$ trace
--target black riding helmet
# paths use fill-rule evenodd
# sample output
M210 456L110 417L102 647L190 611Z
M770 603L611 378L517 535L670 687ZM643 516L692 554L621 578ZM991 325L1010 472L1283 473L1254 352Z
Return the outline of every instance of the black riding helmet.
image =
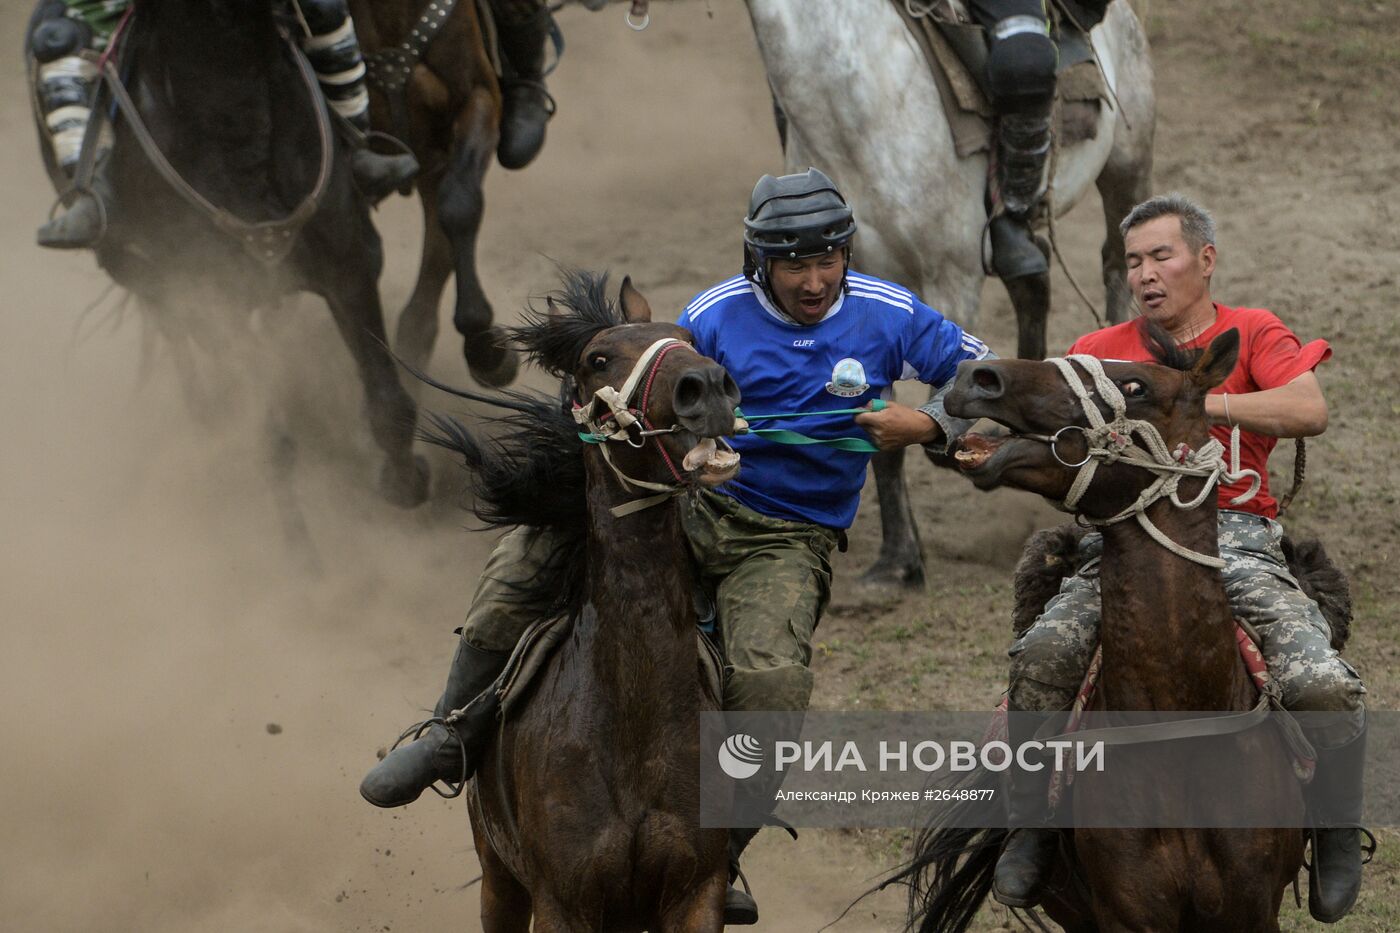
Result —
M852 210L829 177L814 167L804 173L779 176L764 175L753 188L748 215L744 218L745 275L766 286L766 264L771 259L801 259L826 254L848 245L856 231Z

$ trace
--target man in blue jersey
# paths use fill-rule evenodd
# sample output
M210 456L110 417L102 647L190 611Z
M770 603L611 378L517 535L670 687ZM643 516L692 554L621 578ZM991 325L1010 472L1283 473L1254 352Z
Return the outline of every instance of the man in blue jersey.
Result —
M991 356L987 347L899 286L850 271L851 241L856 229L851 209L825 174L810 168L807 173L759 180L745 222L745 271L696 296L677 321L692 332L697 350L724 365L741 389L746 411L759 414L861 408L890 397L896 380L917 379L934 386L949 386L960 361ZM829 557L855 516L870 454L821 444L788 446L745 435L732 439L745 464L738 477L714 490L700 490L683 502L683 521L701 580L715 602L726 660L724 708L735 711L806 711L812 690L811 637L829 599L832 574ZM436 780L456 780L472 773L491 731L495 709L487 690L531 619L511 598L514 582L531 579L550 548L537 531L518 529L503 538L482 573L437 713L469 708L454 728L434 723L420 739L393 751L362 781L361 794L376 806L398 806L411 802ZM792 421L794 430L822 442L857 437L888 450L921 443L940 453L969 425L944 413L941 392L920 410L897 404L855 415L814 415ZM726 924L756 923L753 898L731 886L726 899ZM758 830L737 828L730 833L731 881L737 876L739 855Z

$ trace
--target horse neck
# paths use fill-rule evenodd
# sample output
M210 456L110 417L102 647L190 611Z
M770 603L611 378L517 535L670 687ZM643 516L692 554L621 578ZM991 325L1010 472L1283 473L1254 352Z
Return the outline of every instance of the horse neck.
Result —
M588 568L587 596L596 611L597 625L587 642L599 690L628 723L655 721L660 711L683 712L698 707L697 656L693 594L694 576L677 505L672 501L618 518L609 510L640 495L623 489L595 450L587 453L589 530L587 544Z
M1238 703L1242 677L1230 605L1218 570L1184 559L1153 540L1137 522L1129 520L1106 527L1100 573L1103 674L1100 686L1105 708L1120 710L1202 710L1231 709ZM1213 501L1189 511L1176 508L1164 499L1149 508L1146 516L1173 541L1193 551L1210 556L1217 555L1217 513Z

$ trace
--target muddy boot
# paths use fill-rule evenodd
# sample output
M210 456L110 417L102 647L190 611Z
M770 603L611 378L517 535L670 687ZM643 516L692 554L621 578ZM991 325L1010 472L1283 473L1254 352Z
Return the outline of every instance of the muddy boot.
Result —
M366 197L376 201L405 188L416 177L419 168L416 158L410 154L387 155L374 152L366 147L353 152L351 163L352 173L356 186Z
M1006 906L1024 908L1037 905L1053 868L1059 845L1059 833L1043 827L1048 808L1047 800L1050 770L1047 766L1038 773L1009 768L1005 785L1008 824L1013 827L996 865L992 891L995 900ZM1009 722L1011 747L1018 747L1035 735L1029 714L1012 710Z
M1359 893L1363 865L1374 851L1374 840L1360 825L1363 795L1363 771L1367 732L1363 731L1346 745L1334 749L1317 748L1316 774L1305 790L1311 818L1312 861L1309 876L1309 910L1313 918L1324 923L1336 923L1350 911ZM1371 839L1363 856L1362 833Z
M997 145L997 174L998 192L1004 212L993 220L991 232L994 269L1002 280L1049 272L1046 256L1036 244L1031 224L1047 186L1047 166L1051 143L1051 117L1048 112L1023 114L1007 114L1000 118Z
M496 0L503 75L502 82L503 111L497 152L498 160L505 169L522 169L538 155L544 144L546 124L555 111L555 104L544 83L545 45L553 21L545 6L537 0Z
M758 909L747 883L740 870L739 860L743 851L759 831L757 827L730 829L728 842L729 860L729 886L726 891L724 910L724 922L726 926L756 925L758 919ZM742 883L743 890L736 886L736 882Z
M438 781L459 785L471 777L492 734L499 705L496 695L490 688L505 666L509 654L478 649L463 640L458 644L444 692L426 729L414 741L393 750L366 775L360 786L360 793L370 804L385 808L403 806L416 800L424 790Z
M365 82L366 70L362 53L345 0L295 0L311 34L302 38L302 47L316 74L325 99L332 109L363 134L370 131L369 98ZM409 154L383 155L361 147L352 156L351 168L356 185L366 197L376 201L395 191L404 189L418 173L418 161Z

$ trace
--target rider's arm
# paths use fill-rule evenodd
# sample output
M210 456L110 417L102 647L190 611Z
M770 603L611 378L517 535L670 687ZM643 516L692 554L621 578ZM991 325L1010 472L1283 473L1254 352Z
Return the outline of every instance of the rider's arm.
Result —
M1206 413L1213 424L1238 425L1245 430L1276 437L1287 438L1316 436L1324 432L1328 423L1328 407L1315 372L1309 371L1280 386L1249 393L1211 394L1206 397Z

